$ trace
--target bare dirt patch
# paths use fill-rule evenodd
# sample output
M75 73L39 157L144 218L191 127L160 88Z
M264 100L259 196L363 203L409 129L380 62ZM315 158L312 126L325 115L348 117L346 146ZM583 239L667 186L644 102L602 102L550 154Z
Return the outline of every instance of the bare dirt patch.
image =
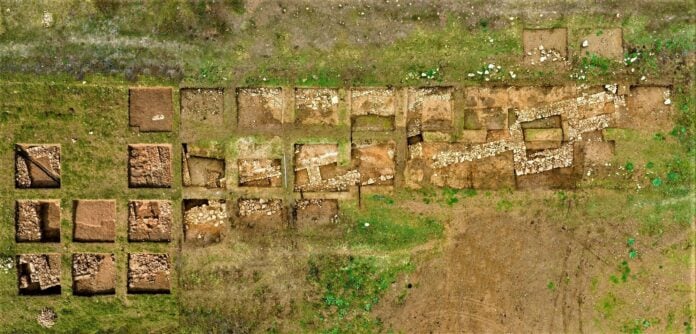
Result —
M337 89L303 88L295 88L295 124L300 125L337 125L339 120L338 107L340 100Z
M116 267L114 254L104 253L78 253L73 255L72 262L73 292L77 295L90 295L115 294L116 276Z
M229 222L228 208L225 200L199 199L185 199L183 203L184 216L183 220L185 240L194 244L205 245L220 242L224 236L225 230Z
M128 293L169 293L171 283L171 265L169 255L165 254L132 253L128 255L128 284L127 289Z
M15 147L15 183L17 188L59 188L61 183L61 147L57 144L17 144Z
M295 191L345 191L352 185L359 181L359 172L352 170L347 171L338 166L338 144L295 144L295 151L294 161L295 171Z
M523 35L524 63L531 65L560 66L564 65L568 56L568 32L566 28L557 28L553 29L524 29Z
M16 203L16 212L15 216L16 222L16 242L60 242L60 221L61 217L59 200L18 200Z
M73 223L74 221L73 237L75 241L86 242L115 242L116 204L115 200L76 200L74 202Z
M422 88L410 88L408 94L408 107L407 128L408 136L411 137L425 131L451 131L453 124L452 93L452 87L426 87Z
M56 294L61 294L60 278L61 274L61 267L60 254L48 253L50 254L22 254L17 256L18 286L19 290L19 294L24 295Z
M224 125L224 93L223 89L198 88L185 88L180 90L181 126L181 132L188 134L194 132L200 124L206 125L211 127Z
M171 239L172 217L172 204L170 201L158 200L138 200L129 202L128 229L128 235L129 241L169 242Z
M674 112L671 101L671 89L667 86L631 86L629 94L626 99L626 109L625 114L621 115L617 123L617 127L629 128L648 133L671 130L674 123Z
M172 181L172 169L171 165L172 149L170 144L133 144L129 146L129 186L133 188L140 187L163 188L167 188L171 187Z
M129 114L131 127L137 127L139 131L146 132L154 132L171 131L173 122L173 113L172 90L170 87L140 87L129 89Z
M279 229L285 228L288 220L287 209L281 199L251 198L240 198L238 201L238 220L241 225L248 228Z
M306 229L314 227L338 222L339 205L338 200L332 199L304 199L296 201L294 208L295 223L298 229Z
M375 185L393 185L396 171L395 157L396 153L396 144L392 141L385 143L369 142L353 144L352 155L353 164L360 174L360 182L362 186Z
M580 55L584 57L586 56L595 55L611 59L617 61L622 61L624 56L623 41L623 33L622 28L597 28L586 31L586 33L580 40L577 47L581 50Z
M183 185L190 187L225 188L225 178L226 172L224 159L215 157L211 152L190 147L186 144L183 144L182 157L183 157L182 168Z
M237 95L237 101L238 123L240 127L261 130L276 130L282 128L284 100L281 88L239 88L236 93Z
M395 126L396 100L396 93L394 89L390 88L361 88L351 90L351 113L352 129L355 131L384 131L393 130Z
M239 178L238 185L241 187L282 187L281 159L239 159L238 164Z

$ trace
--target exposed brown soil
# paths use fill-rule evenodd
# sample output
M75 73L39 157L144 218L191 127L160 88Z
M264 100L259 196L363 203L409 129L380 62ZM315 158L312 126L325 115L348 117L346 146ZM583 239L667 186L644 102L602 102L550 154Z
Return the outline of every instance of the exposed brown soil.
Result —
M282 88L240 88L236 90L237 98L238 123L240 127L258 130L276 130L282 128L283 118L283 108L284 106L282 92Z
M24 295L49 294L61 294L61 288L60 284L61 268L60 254L49 253L51 254L22 254L17 256L17 264L19 293Z
M566 28L556 28L554 29L524 29L523 34L524 63L531 65L550 66L562 67L565 63L568 57L568 32Z
M451 131L453 124L452 87L427 87L423 88L409 89L408 100L408 117L407 130L409 137L414 135L423 131Z
M647 132L652 132L667 131L673 126L675 114L671 103L670 94L671 89L667 86L631 86L629 94L626 99L627 109L626 114L618 120L617 127L636 129ZM668 99L670 103L667 105Z
M134 144L129 146L129 187L142 187L165 188L171 187L172 181L172 149L170 144Z
M621 28L606 28L608 29L596 28L598 29L593 29L581 38L577 47L581 49L581 56L588 56L592 54L618 61L622 61L624 56L623 41L623 32ZM586 47L583 47L583 43L585 43Z
M286 227L288 222L287 208L284 205L282 199L268 199L260 198L252 199L242 198L238 200L238 221L239 225L248 228L273 229L282 229Z
M351 111L352 129L355 131L384 131L393 130L395 126L396 100L397 96L395 89L385 88L360 88L351 90Z
M392 141L387 143L374 143L370 142L362 144L353 144L352 156L353 164L360 174L360 182L362 186L373 185L393 185L396 172L395 160L396 148L396 144Z
M173 122L173 112L172 89L169 87L138 87L129 89L129 111L130 127L137 127L139 131L146 132L152 132L171 131Z
M241 187L282 187L281 159L238 159L238 172L239 178L238 185Z
M187 242L198 245L205 245L220 242L224 236L225 231L229 223L229 218L227 206L225 200L189 199L184 199L183 212L184 235Z
M76 200L74 203L73 222L74 226L73 233L73 237L75 241L86 242L115 242L116 204L115 200Z
M88 295L111 294L115 294L116 276L116 269L115 258L113 254L103 253L98 253L94 254L88 253L73 254L72 265L73 289L74 294L79 295Z
M61 147L57 144L43 144L39 145L29 144L17 144L15 147L15 183L17 188L59 188L61 180Z
M168 254L132 253L128 255L128 284L127 289L128 293L169 293L171 284L171 264Z
M346 191L348 187L358 183L359 175L357 171L348 171L338 166L338 144L295 144L295 151L294 161L295 171L295 191Z
M294 208L294 216L296 227L301 230L304 229L310 229L322 225L334 223L338 222L339 205L337 200L333 199L304 199L296 201Z
M295 88L295 125L337 125L339 120L338 107L340 101L337 89L301 88Z
M60 208L60 201L56 200L18 200L16 203L16 213L15 217L16 229L16 236L15 238L17 242L60 242L60 221L61 217Z
M172 204L170 201L158 200L138 200L129 202L128 231L128 235L129 241L145 241L158 242L162 241L167 242L171 240L172 217Z

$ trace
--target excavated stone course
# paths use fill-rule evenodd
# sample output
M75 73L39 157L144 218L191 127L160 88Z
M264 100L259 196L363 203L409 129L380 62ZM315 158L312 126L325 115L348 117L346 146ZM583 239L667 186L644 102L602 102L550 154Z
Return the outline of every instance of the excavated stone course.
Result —
M127 293L169 293L171 285L171 266L170 259L168 254L132 253L128 255Z
M79 295L88 295L111 294L115 294L116 276L116 269L115 258L113 254L103 253L90 254L90 253L73 254L72 265L73 289L74 294Z
M60 282L61 268L60 254L48 253L50 254L22 254L17 256L18 283L19 293L28 295L45 294L60 294L61 290Z
M129 146L129 186L135 188L145 187L156 188L166 188L171 187L172 181L172 149L170 144L134 144Z
M205 244L218 242L222 239L225 229L229 222L229 216L225 200L187 199L184 202L184 212L183 219L185 240L192 243Z
M60 242L60 221L61 217L59 200L18 200L16 203L16 242Z
M130 201L128 207L129 211L128 220L128 237L129 241L167 242L171 240L172 216L172 205L171 201L159 200L137 200L135 201Z
M61 183L61 147L57 144L17 144L15 147L15 183L17 188L59 188Z

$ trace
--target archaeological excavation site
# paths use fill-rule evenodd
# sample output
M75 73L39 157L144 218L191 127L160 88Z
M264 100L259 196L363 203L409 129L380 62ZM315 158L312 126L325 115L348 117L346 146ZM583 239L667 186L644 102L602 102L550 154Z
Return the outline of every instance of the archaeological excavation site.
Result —
M62 1L0 1L0 247L0 333L696 333L696 41L696 5L681 0L605 2L571 1L430 1L426 0L306 1L302 0Z

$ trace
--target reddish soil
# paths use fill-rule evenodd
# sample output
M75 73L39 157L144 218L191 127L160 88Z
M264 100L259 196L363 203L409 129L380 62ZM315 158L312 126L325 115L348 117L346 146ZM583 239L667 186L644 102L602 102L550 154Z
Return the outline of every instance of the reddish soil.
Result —
M129 146L129 187L137 187L170 188L172 183L172 149L170 144L134 144Z
M115 294L116 276L116 269L115 258L113 254L103 253L94 254L84 253L73 254L72 265L73 287L73 293L77 295L90 295L111 294Z
M671 89L667 86L631 86L629 94L626 99L627 108L626 113L626 117L621 118L618 122L617 127L636 129L647 132L652 132L667 131L673 126L675 114L673 109L672 104L665 104L665 100L669 99Z
M129 201L128 232L129 241L134 241L167 242L171 240L172 214L172 203L169 201L147 200Z
M173 115L172 89L169 87L139 87L137 88L130 88L129 93L129 104L130 126L135 127L142 132L151 132L172 131Z
M116 204L115 200L76 200L74 203L73 224L74 223L73 237L75 241L84 242L115 242Z

